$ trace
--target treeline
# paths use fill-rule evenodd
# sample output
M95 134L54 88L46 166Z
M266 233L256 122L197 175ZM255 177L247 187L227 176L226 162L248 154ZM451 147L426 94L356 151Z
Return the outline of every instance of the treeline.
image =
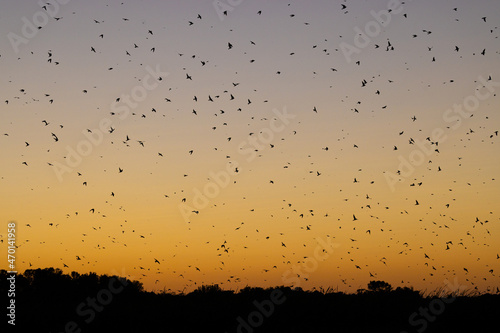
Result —
M500 295L467 293L463 291L457 294L451 292L429 296L411 288L395 288L383 281L371 281L365 289L360 289L354 295L334 291L314 292L284 286L264 289L252 287L247 287L236 292L222 289L217 285L202 286L187 294L155 293L144 291L142 283L115 276L76 273L64 274L60 269L48 268L44 269L28 270L16 277L16 331L57 332L77 333L82 332L235 332L243 333L264 332L460 332L485 332L496 326L500 317ZM1 294L7 294L9 288L6 270L0 270Z

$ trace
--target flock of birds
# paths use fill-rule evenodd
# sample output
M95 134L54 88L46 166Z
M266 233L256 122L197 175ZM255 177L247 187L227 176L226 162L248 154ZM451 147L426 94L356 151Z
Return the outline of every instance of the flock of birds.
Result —
M416 140L428 142L434 152L406 182L398 183L395 195L389 193L382 174L374 175L366 161L371 152L362 149L386 130L378 123L371 128L376 113L398 112L390 105L398 86L405 84L398 69L374 70L365 55L398 59L405 54L400 40L376 38L351 65L346 62L337 42L353 40L345 35L330 39L336 32L321 30L313 20L301 21L302 13L293 11L296 4L280 4L280 17L267 17L265 8L251 13L243 6L223 11L225 21L219 21L214 12L196 13L179 21L183 24L159 30L132 15L110 25L106 17L93 18L72 10L58 14L50 24L72 26L71 20L83 22L89 37L80 42L92 69L102 68L102 75L81 82L94 82L83 88L78 82L41 85L27 89L17 77L3 77L2 84L16 87L16 93L4 89L0 144L14 155L9 161L15 168L0 174L3 183L19 175L44 174L67 163L65 146L75 146L81 131L98 136L96 126L87 121L72 122L65 98L56 89L70 91L84 107L92 108L99 92L106 93L108 104L98 106L91 117L109 117L113 122L103 134L103 145L94 147L92 155L63 176L62 184L54 177L47 187L48 193L68 183L76 204L86 202L76 211L67 210L57 215L24 222L19 228L19 247L61 247L51 260L53 266L82 272L98 268L102 256L117 257L126 249L129 260L128 275L147 282L147 288L183 291L209 282L235 286L264 283L282 284L282 273L313 258L316 238L331 239L343 246L323 264L332 267L328 281L346 288L359 288L361 279L392 279L392 263L404 267L398 258L408 256L408 271L418 270L419 281L403 278L403 286L432 280L438 287L444 278L459 276L472 288L498 292L500 256L489 247L498 248L498 206L478 213L474 221L460 211L455 192L473 193L495 188L494 171L479 180L468 180L469 174L443 175L470 163L468 156L453 156L454 149L467 153L467 145L493 150L499 143L494 114L478 115L468 129L461 128L451 144L444 145L429 136L428 129L437 125L420 124L429 116L414 111L397 122L401 127L380 150L398 155L416 148ZM294 104L309 106L294 111L298 116L271 141L253 147L259 161L231 167L237 178L204 208L194 205L193 186L201 189L214 179L206 176L214 160L222 171L226 161L243 160L240 142L259 142L265 128L277 116L270 111L279 103L260 80L270 80L273 85L300 85L304 96L289 95L290 114ZM136 81L147 60L167 58L170 74L152 78L159 86L121 122L122 114L108 108L110 102L125 104L124 97L106 91L100 80L116 71L119 78L129 70ZM432 44L411 52L427 54L425 67L458 55L478 63L488 56L499 59L498 22L486 16L462 16L459 8L452 6L441 27L465 24L479 25L488 44L475 51L462 46L458 36L454 47L443 51L440 45ZM270 70L264 64L272 51L256 47L267 42L265 33L246 39L253 31L241 31L231 17L239 12L258 24L283 25L312 38L299 43L307 46L294 50L294 40L275 41L287 45L289 52L277 55L278 67ZM140 205L162 200L169 211L164 228L141 226L141 221L127 218L127 211L135 210L133 201L124 198L137 191L148 196ZM42 68L64 67L69 60L60 55L61 49L30 41L12 63L20 69L24 61L35 61ZM171 34L191 36L217 28L226 30L227 42L214 36L214 42L192 55L192 45L186 40L185 48L171 49L168 45ZM328 91L340 90L340 78L364 76L351 95L318 103L307 89L321 85ZM286 64L301 53L302 59L332 59L318 62L335 64L312 71L297 68L307 79L296 83ZM364 130L373 132L321 134L321 123L333 120L368 124ZM161 193L154 188L140 191L132 173L142 173L140 182L167 172L174 185L165 185ZM10 115L33 105L39 111L29 116L35 121L35 134L22 133L25 120ZM415 33L400 38L409 46L417 39L443 32L415 26ZM461 253L472 267L452 268L448 252ZM74 245L62 240L56 244L43 240L49 233L80 241L77 254ZM307 286L316 287L314 273L297 272L297 277ZM114 30L134 23L142 30L130 37ZM338 5L336 14L352 16L349 1ZM171 243L153 253L151 245L168 236ZM171 224L187 230L186 236L170 237ZM395 24L403 24L412 17L411 3ZM40 256L22 260L27 268L46 260ZM392 155L390 172L401 175L396 155ZM348 179L337 185L334 174L345 169ZM177 207L189 207L187 225L181 218ZM44 193L38 184L27 184L24 190ZM233 216L232 207L245 207L229 222L224 217ZM486 79L497 82L500 78L497 68ZM398 226L396 219L415 224L407 229ZM181 133L183 126L189 126L189 133L169 136L165 132ZM443 176L445 189L431 188ZM392 195L402 197L403 206L388 198ZM409 75L425 81L414 67ZM489 103L499 105L495 93ZM233 73L225 72L225 62L230 70L241 68ZM4 49L0 62L7 65ZM135 184L129 188L122 186L129 181ZM31 153L36 149L47 157ZM260 196L273 204L261 203ZM455 83L447 78L442 85ZM72 76L71 68L62 71ZM120 13L120 5L112 11Z

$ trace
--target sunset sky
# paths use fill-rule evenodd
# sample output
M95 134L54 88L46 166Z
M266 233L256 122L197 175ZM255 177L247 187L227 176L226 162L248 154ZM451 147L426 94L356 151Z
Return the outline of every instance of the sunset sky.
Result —
M349 293L365 287L370 280L383 280L396 285L432 290L446 286L445 279L484 292L500 287L500 167L500 38L500 1L450 1L412 0L388 9L395 1L234 1L106 1L50 0L44 9L35 1L23 0L0 4L0 150L0 210L2 250L6 254L7 222L17 221L17 270L51 267L83 273L117 274L141 281L147 290L189 291L203 284L218 284L225 289L287 285L307 289L332 287ZM317 251L318 245L334 244L327 252Z

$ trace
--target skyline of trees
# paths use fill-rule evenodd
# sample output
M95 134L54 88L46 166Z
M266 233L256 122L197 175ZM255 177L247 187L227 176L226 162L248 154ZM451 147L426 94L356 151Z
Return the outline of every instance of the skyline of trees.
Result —
M359 289L356 293L348 294L332 290L311 291L283 286L265 288L248 286L237 291L223 289L218 285L203 285L188 293L146 292L141 283L116 276L72 272L66 275L59 268L27 269L16 278L17 329L33 329L39 332L107 332L111 331L138 332L148 330L174 330L188 332L203 330L210 332L315 332L327 328L336 328L343 332L361 332L369 330L373 332L425 332L462 331L466 328L472 331L484 329L495 323L500 315L500 294L481 294L465 290L457 293L437 291L434 295L424 295L424 292L405 287L394 288L386 281L374 280L369 282L366 289ZM0 270L2 294L7 292L7 271Z

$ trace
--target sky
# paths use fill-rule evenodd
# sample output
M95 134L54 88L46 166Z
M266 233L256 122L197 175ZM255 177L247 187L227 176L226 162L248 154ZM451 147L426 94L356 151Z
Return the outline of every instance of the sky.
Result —
M284 285L311 290L319 288L353 292L375 279L428 291L445 287L448 281L482 292L493 291L500 285L499 144L500 32L498 28L500 3L493 1L344 1L100 1L54 0L39 3L25 0L0 4L0 102L0 211L2 251L7 251L7 222L16 221L16 270L52 267L83 273L117 274L141 281L146 290L183 292L212 283L233 291L248 286L270 287Z

